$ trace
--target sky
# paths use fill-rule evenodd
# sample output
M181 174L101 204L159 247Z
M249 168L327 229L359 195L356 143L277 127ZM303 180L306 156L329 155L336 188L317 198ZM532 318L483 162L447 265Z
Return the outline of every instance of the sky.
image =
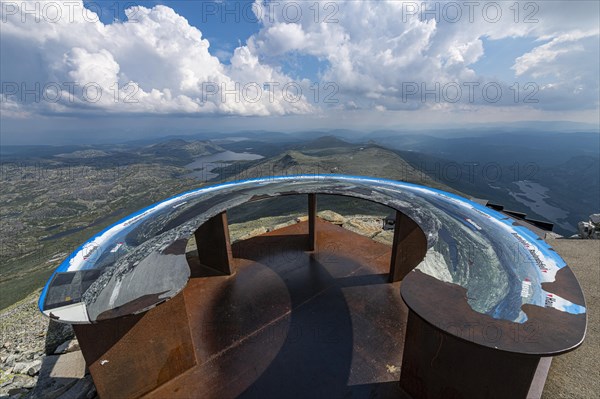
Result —
M292 1L284 0L156 1L0 0L0 122L2 144L49 143L68 131L72 140L84 142L100 136L138 138L143 135L250 130L299 131L306 129L415 129L507 124L528 121L599 124L600 14L599 1L472 1Z

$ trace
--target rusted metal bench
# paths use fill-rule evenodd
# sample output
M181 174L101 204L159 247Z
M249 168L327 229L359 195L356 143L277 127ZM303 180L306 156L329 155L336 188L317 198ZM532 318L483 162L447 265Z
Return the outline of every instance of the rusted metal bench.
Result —
M389 279L391 283L401 281L401 295L409 310L400 381L405 392L414 397L526 397L541 359L562 354L578 347L583 341L587 323L584 297L574 275L562 259L539 237L505 215L452 194L412 184L375 178L334 175L301 175L263 178L222 184L185 193L144 209L122 220L93 237L74 252L59 266L46 285L39 300L40 311L59 322L72 324L100 396L138 397L174 378L196 364L187 310L189 306L181 293L193 273L186 259L186 244L194 234L198 249L199 263L224 274L232 273L233 264L226 211L247 202L287 195L307 195L309 216L306 250L313 251L317 244L316 224L317 194L332 194L364 199L388 206L396 211Z

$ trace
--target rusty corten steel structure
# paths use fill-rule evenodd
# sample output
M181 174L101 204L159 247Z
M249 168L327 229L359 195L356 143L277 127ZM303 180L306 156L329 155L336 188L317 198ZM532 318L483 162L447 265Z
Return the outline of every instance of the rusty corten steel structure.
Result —
M91 373L101 396L136 397L149 392L198 364L198 340L189 319L193 304L187 303L184 289L190 277L206 276L205 266L218 275L232 275L237 260L232 251L228 232L226 211L243 203L284 195L308 195L308 222L305 245L307 254L320 248L316 211L318 194L333 194L365 199L388 206L397 212L389 266L388 284L400 282L400 293L409 310L400 380L403 391L414 397L526 397L541 357L558 355L578 347L584 339L587 320L583 295L575 277L563 260L539 237L507 216L452 194L412 184L373 178L333 175L301 175L263 178L202 188L156 204L124 219L92 238L62 263L44 288L39 302L41 311L55 320L73 324ZM198 246L198 264L195 268L186 258L186 243L193 234ZM127 379L126 387L116 382L135 364L135 377Z

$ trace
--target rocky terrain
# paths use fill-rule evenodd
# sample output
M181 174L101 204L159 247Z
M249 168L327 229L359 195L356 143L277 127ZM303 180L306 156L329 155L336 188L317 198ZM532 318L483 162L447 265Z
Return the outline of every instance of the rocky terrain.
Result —
M130 149L78 150L73 152L42 156L35 152L17 159L3 154L0 169L0 266L0 309L12 304L43 285L57 265L83 242L94 234L123 217L153 203L201 185L197 180L182 178L190 171L183 167L185 163L202 154L211 154L223 149L204 143L176 140L153 145Z
M25 299L0 312L0 398L40 398L91 399L97 396L91 377L86 371L85 363L72 329L69 325L52 322L40 313L37 307L38 291Z
M346 215L344 216L330 210L325 210L317 213L317 216L324 220L341 226L346 229L371 238L376 241L391 245L393 238L393 231L383 230L383 221L386 215ZM235 242L288 226L292 224L307 220L307 215L295 214L281 216L262 218L257 220L233 224L229 226L231 241ZM193 238L190 243L194 242Z

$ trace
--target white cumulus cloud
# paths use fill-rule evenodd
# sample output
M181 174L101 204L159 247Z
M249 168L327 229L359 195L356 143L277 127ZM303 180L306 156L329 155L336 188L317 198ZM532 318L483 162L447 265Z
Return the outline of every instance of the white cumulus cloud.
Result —
M436 110L479 111L481 106L502 107L522 106L544 110L598 109L599 3L586 1L514 2L372 1L339 1L255 0L254 10L259 21L259 31L229 53L211 51L210 44L201 31L167 5L129 8L127 21L105 24L79 1L0 0L2 25L1 50L3 109L18 107L25 112L57 113L96 112L167 114L270 115L320 113L322 109L401 110L429 109ZM486 43L510 38L536 44L532 50L510 55L512 67L502 80L475 67L482 58L504 57L504 54L487 54ZM316 100L309 95L315 76L301 76L296 83L284 69L290 54L311 57L320 61L317 79L321 89L331 82L335 85L335 102L324 103L325 92ZM50 4L58 10L59 19L37 21L22 8L33 9L36 3L42 9ZM536 101L524 104L522 100L533 93ZM514 95L515 82L519 83L519 96Z
M502 2L376 1L299 2L292 0L254 0L263 28L248 41L250 49L261 57L275 59L291 51L315 57L328 64L320 76L321 80L336 82L339 86L342 103L374 108L381 105L389 109L437 108L451 104L444 95L443 86L459 84L464 91L454 107L486 105L499 106L524 105L516 100L510 87L517 81L536 84L537 102L526 105L540 108L571 107L597 107L598 75L594 76L598 68L598 3L583 1L559 2ZM514 81L501 81L480 71L476 73L474 65L485 53L483 38L492 41L518 37L530 41L540 40L540 46L529 53L517 55L514 60ZM302 6L301 19L285 11ZM499 87L503 94L497 101L493 96L492 90ZM420 89L413 96L406 89L416 85ZM573 101L572 93L580 93L582 102ZM422 97L426 90L434 90L438 93ZM553 84L552 94L546 89L548 84ZM474 88L473 99L469 95L469 87ZM581 81L573 81L572 76L581 76ZM522 92L519 99L530 92ZM486 93L482 87L491 88ZM535 81L543 76L545 80Z
M42 112L104 111L119 113L162 113L248 115L279 115L310 112L314 110L304 96L290 94L282 89L292 80L272 66L263 64L244 47L237 48L229 65L222 64L209 50L210 45L199 30L169 7L158 5L152 8L133 7L126 10L128 21L103 24L91 10L85 9L81 1L57 2L43 2L27 0L22 2L2 1L2 74L4 98ZM52 4L58 11L50 15L44 4ZM35 10L36 4L39 9L36 20Z

